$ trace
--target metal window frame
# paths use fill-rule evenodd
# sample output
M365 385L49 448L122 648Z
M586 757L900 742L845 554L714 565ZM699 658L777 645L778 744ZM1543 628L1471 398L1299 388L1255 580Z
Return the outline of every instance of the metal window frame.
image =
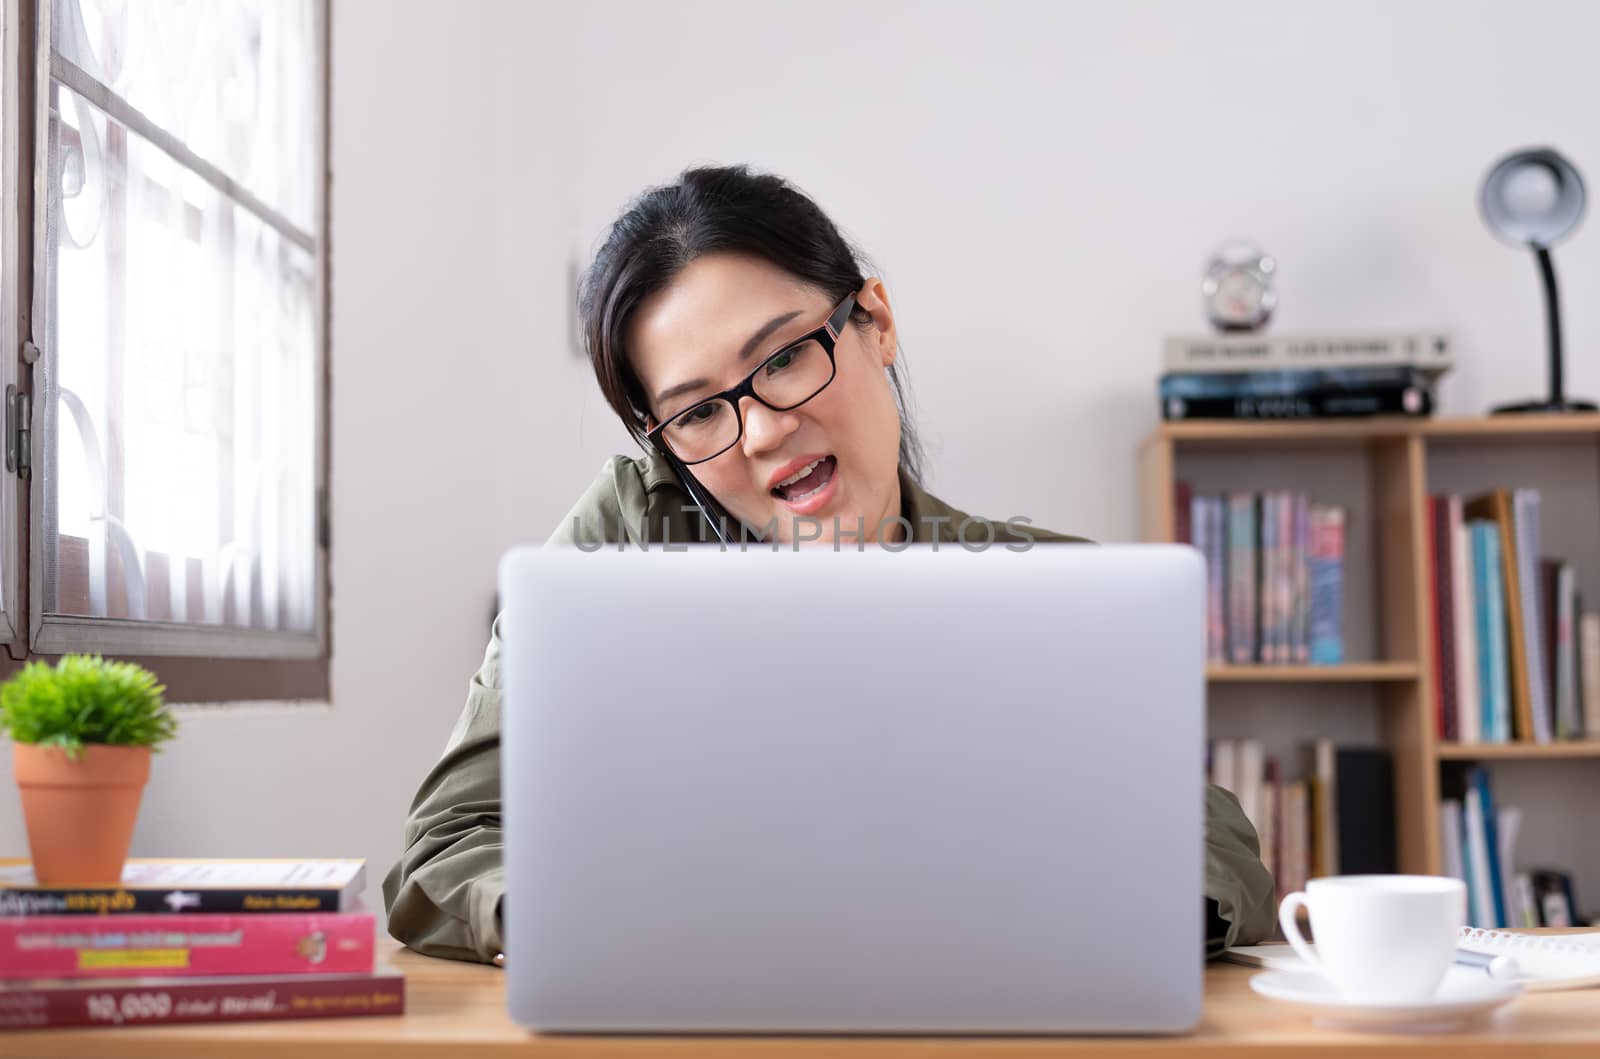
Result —
M262 687L291 688L296 698L326 697L331 640L329 497L331 392L329 359L328 206L330 0L313 0L315 53L315 195L311 239L276 211L54 51L50 33L55 0L3 0L4 90L0 97L7 110L5 149L4 269L9 269L0 314L0 336L19 356L0 356L0 381L31 395L35 384L33 362L48 346L36 329L47 324L47 174L50 89L53 78L169 154L296 245L311 252L314 266L313 357L316 405L314 417L314 629L309 633L44 614L44 461L53 457L54 418L49 400L32 401L31 480L13 475L10 489L0 490L0 590L3 594L0 633L7 635L12 659L76 651L171 660L186 676L178 683L205 690L195 699L256 699Z

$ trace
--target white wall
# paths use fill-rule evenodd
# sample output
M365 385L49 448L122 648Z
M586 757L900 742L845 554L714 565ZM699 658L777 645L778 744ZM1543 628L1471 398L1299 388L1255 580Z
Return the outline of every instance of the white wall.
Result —
M1600 129L1592 113L1600 8L1587 3L1232 3L765 4L693 2L594 5L452 4L335 0L333 69L334 697L332 708L190 716L180 743L161 757L135 843L138 854L364 854L376 880L396 854L406 802L448 732L482 648L497 553L512 542L543 538L623 437L568 340L567 269L629 196L693 163L748 161L792 177L879 262L897 309L937 492L957 506L1111 540L1136 533L1132 452L1155 421L1153 386L1162 334L1203 328L1197 292L1200 262L1222 237L1246 232L1281 259L1279 329L1451 327L1462 364L1443 392L1446 412L1469 413L1543 389L1541 313L1532 263L1489 237L1475 214L1476 183L1503 150L1548 141L1600 182ZM1557 253L1567 304L1570 392L1600 396L1600 228L1593 224ZM23 850L21 822L9 799L0 811L0 851Z

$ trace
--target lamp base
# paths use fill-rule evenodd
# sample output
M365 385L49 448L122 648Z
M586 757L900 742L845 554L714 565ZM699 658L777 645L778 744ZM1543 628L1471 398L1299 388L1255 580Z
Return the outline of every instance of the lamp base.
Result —
M1595 402L1576 400L1548 401L1550 400L1524 402L1498 406L1492 409L1493 415L1518 414L1578 413L1600 411Z

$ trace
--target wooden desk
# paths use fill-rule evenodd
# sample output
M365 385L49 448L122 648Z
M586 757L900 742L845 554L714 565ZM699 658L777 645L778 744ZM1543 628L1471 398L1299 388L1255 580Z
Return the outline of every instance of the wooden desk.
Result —
M1205 1009L1200 1027L1189 1037L1149 1039L1057 1038L724 1038L534 1037L512 1023L505 1012L502 974L494 968L435 960L404 951L390 943L387 958L407 975L407 1012L404 1016L116 1029L0 1033L0 1056L180 1059L250 1059L265 1056L408 1059L412 1057L523 1056L532 1059L592 1059L616 1055L632 1059L798 1059L805 1056L820 1059L1038 1059L1045 1056L1139 1058L1195 1054L1213 1057L1245 1057L1424 1056L1455 1059L1600 1055L1600 989L1524 995L1500 1010L1478 1031L1458 1035L1384 1036L1325 1032L1313 1028L1307 1019L1253 993L1246 984L1255 969L1216 964L1207 968Z

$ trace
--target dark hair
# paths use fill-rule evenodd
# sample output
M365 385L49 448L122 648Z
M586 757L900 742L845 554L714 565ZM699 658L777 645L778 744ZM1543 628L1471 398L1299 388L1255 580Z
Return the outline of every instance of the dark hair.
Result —
M605 399L635 439L644 444L647 398L626 355L623 339L632 311L646 298L669 285L679 272L699 257L712 252L739 252L763 259L837 300L862 287L866 278L858 255L813 200L779 176L752 172L742 165L686 169L674 184L649 189L633 201L611 227L582 281L577 301L584 344ZM900 420L899 463L914 480L921 480L922 450L909 415L907 391L896 369L900 358L888 368ZM870 327L871 315L858 307L851 317L859 327Z

